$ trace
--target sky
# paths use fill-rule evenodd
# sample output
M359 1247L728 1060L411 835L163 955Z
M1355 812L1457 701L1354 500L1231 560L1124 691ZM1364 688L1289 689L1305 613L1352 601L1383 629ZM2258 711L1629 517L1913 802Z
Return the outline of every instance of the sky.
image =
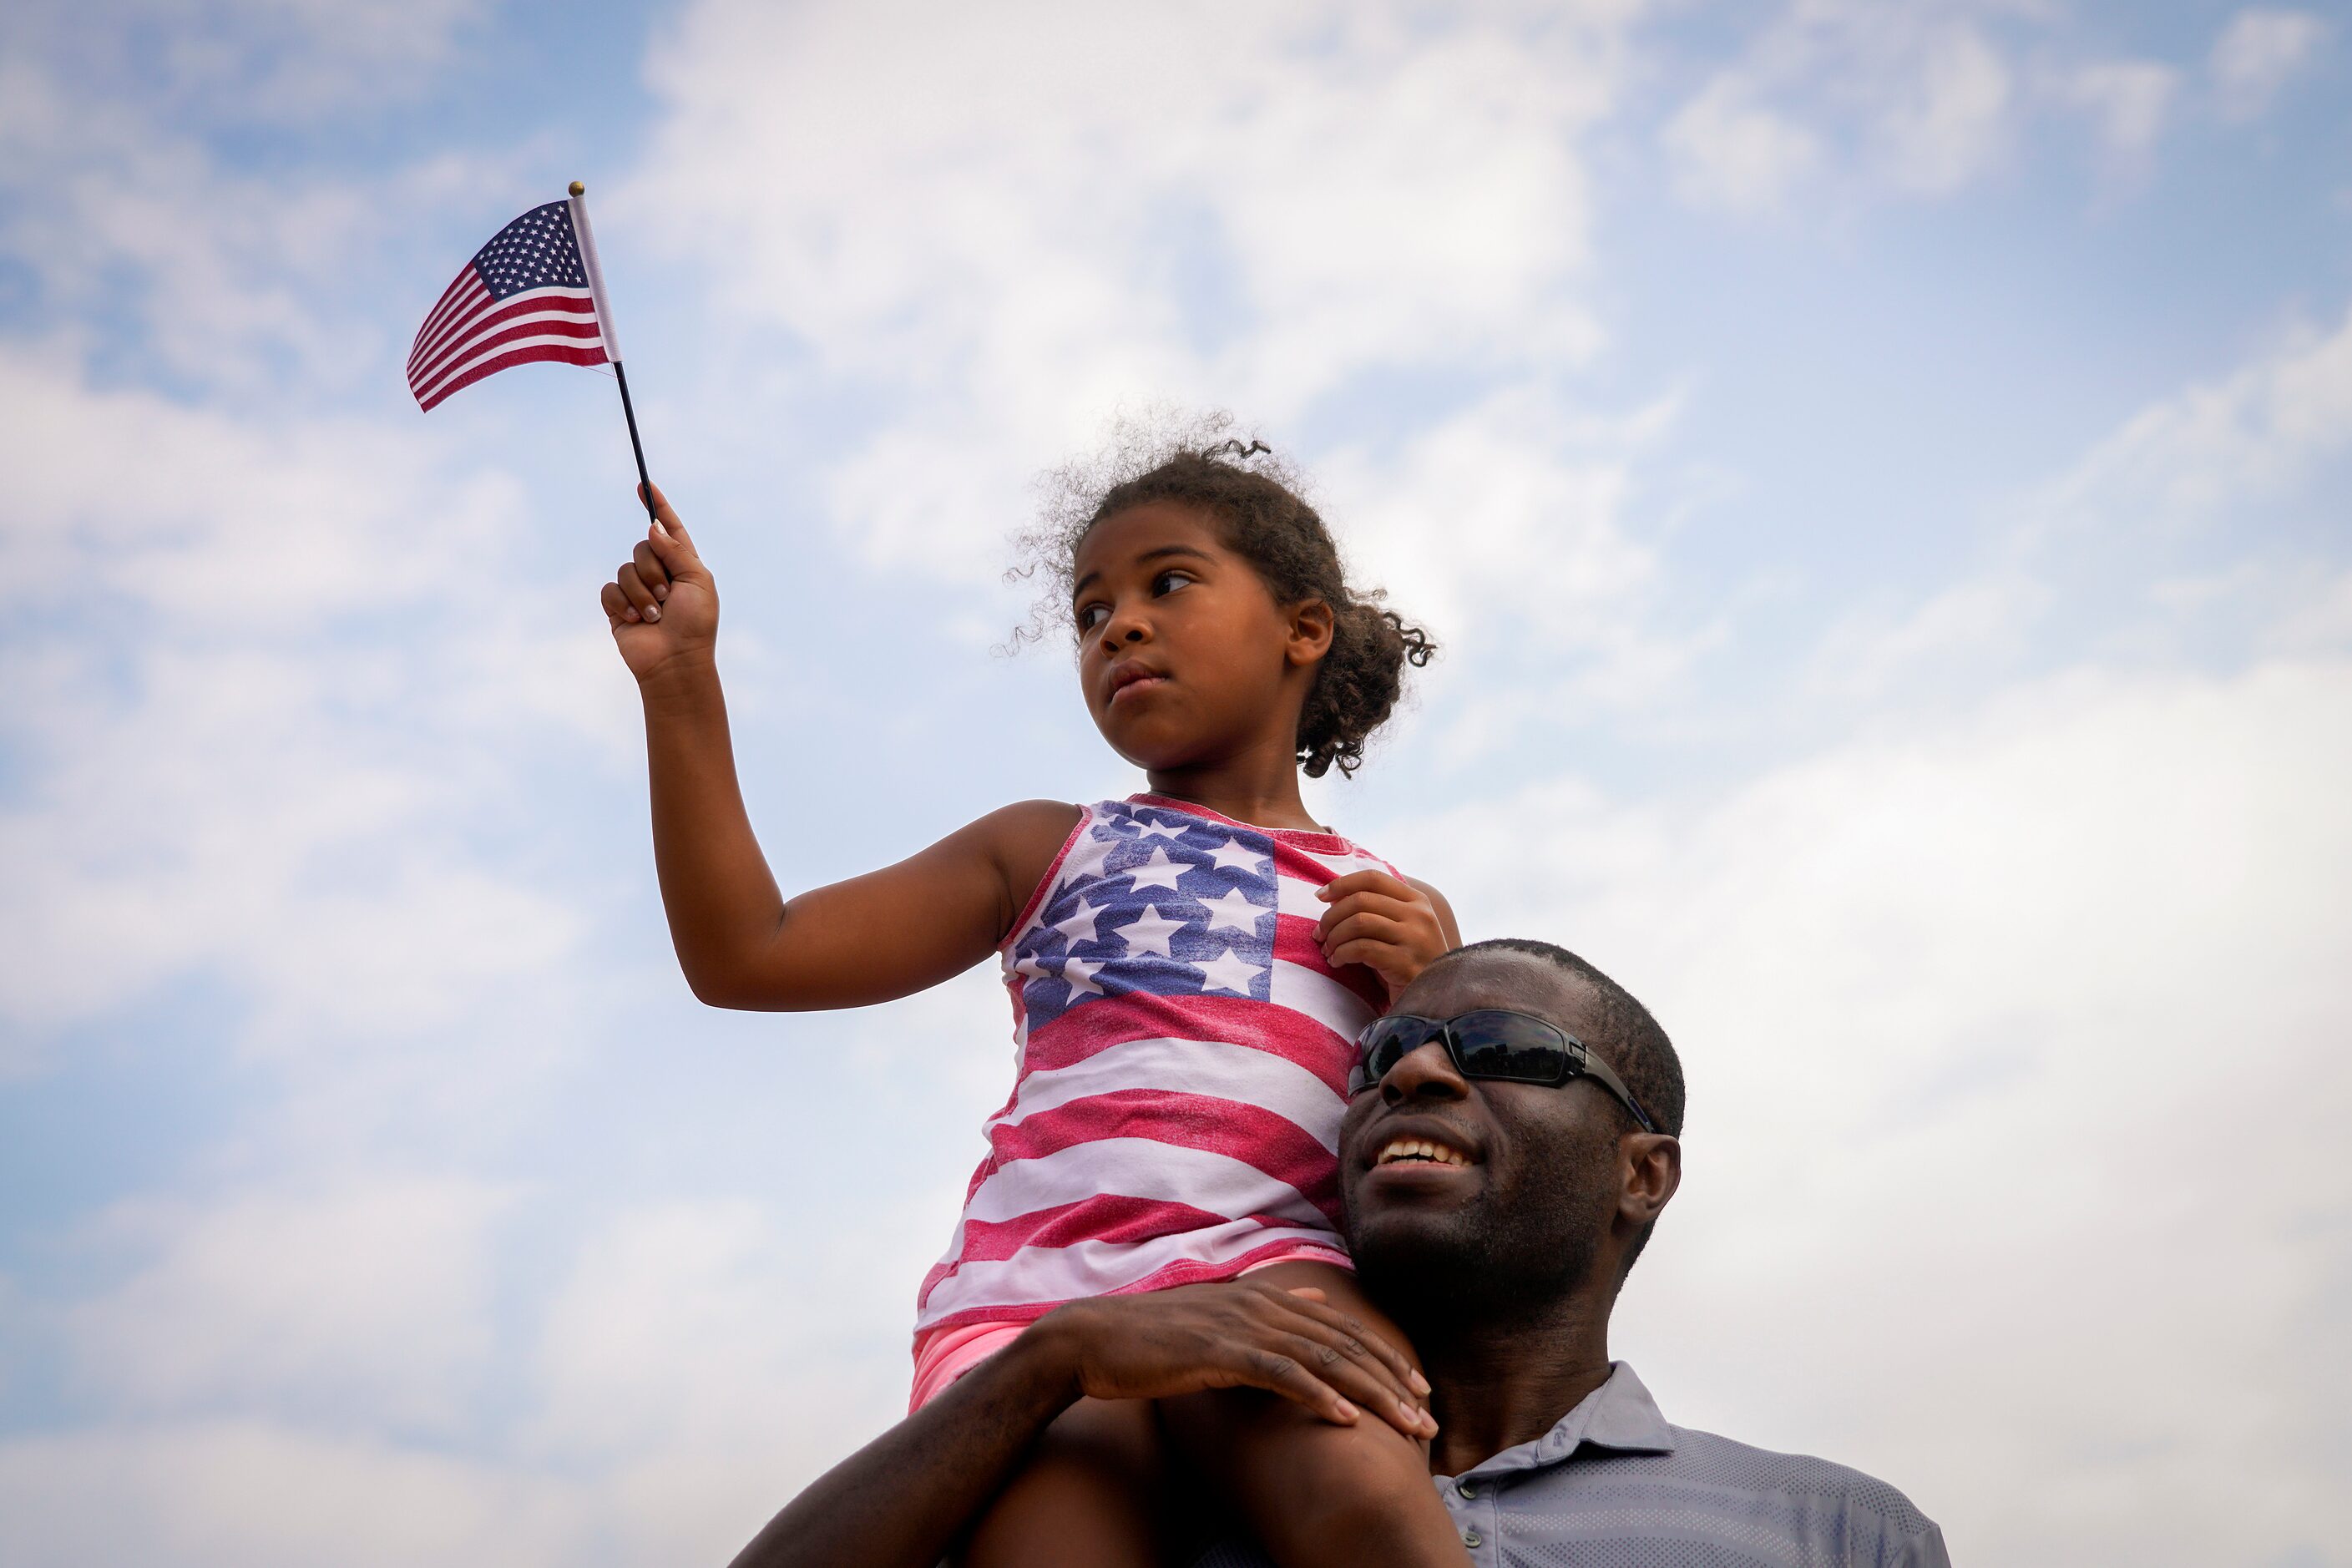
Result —
M878 866L1011 799L1117 797L1139 784L1086 721L1064 650L1004 651L1029 590L1003 577L1045 473L1151 409L1227 409L1307 472L1354 566L1444 647L1357 779L1309 786L1317 815L1446 890L1467 932L1564 942L1650 1003L1687 1064L1686 1181L1620 1305L1613 1339L1675 1421L1871 1470L1937 1518L1962 1563L2307 1567L2349 1563L2339 1489L2352 1468L2352 13L2181 0L1568 0L1551 5L501 6L488 0L19 0L0 17L0 525L18 595L0 637L0 1559L17 1566L721 1563L797 1489L903 1409L912 1305L1012 1075L1003 999L984 970L888 1007L787 1018L701 1009L677 976L651 877L638 714L595 596L641 529L614 387L589 370L525 366L420 415L399 373L415 325L469 253L518 213L586 181L652 467L696 531L726 599L720 650L751 812L781 879L802 887Z

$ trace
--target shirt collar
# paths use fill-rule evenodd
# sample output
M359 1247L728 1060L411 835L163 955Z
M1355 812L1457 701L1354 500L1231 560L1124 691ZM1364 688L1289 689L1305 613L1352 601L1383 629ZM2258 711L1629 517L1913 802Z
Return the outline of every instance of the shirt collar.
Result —
M1538 1468L1565 1461L1586 1445L1619 1452L1654 1454L1671 1453L1675 1447L1674 1431L1660 1413L1651 1394L1627 1363L1614 1362L1610 1377L1563 1416L1544 1436L1496 1454L1465 1474L1481 1475Z

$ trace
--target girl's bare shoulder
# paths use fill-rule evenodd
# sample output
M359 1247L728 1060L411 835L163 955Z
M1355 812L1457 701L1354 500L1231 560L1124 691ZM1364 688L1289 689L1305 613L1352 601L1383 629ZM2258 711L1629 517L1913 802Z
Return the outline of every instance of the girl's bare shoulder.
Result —
M1030 800L1008 805L975 821L968 830L981 841L1002 873L1012 907L1016 910L1024 905L1059 855L1084 816L1082 808L1066 801Z

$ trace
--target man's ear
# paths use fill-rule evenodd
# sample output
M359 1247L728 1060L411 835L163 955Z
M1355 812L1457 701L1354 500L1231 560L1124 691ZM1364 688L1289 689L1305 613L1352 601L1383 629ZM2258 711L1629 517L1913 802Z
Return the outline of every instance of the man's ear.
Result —
M1629 1133L1622 1142L1622 1152L1627 1163L1619 1207L1620 1218L1636 1231L1651 1224L1661 1215L1678 1189L1681 1173L1679 1139L1662 1133Z
M1309 665L1318 662L1330 649L1335 631L1335 617L1329 605L1319 598L1310 598L1291 608L1288 641L1286 649L1286 661L1294 666Z

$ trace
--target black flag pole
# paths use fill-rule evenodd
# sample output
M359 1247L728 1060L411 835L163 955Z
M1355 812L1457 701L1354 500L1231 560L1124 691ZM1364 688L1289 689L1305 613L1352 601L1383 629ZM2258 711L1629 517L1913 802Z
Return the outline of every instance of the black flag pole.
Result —
M652 489L604 283L584 201L584 184L575 179L569 185L569 205L605 351L618 384L641 488L641 495L649 519L657 521Z

